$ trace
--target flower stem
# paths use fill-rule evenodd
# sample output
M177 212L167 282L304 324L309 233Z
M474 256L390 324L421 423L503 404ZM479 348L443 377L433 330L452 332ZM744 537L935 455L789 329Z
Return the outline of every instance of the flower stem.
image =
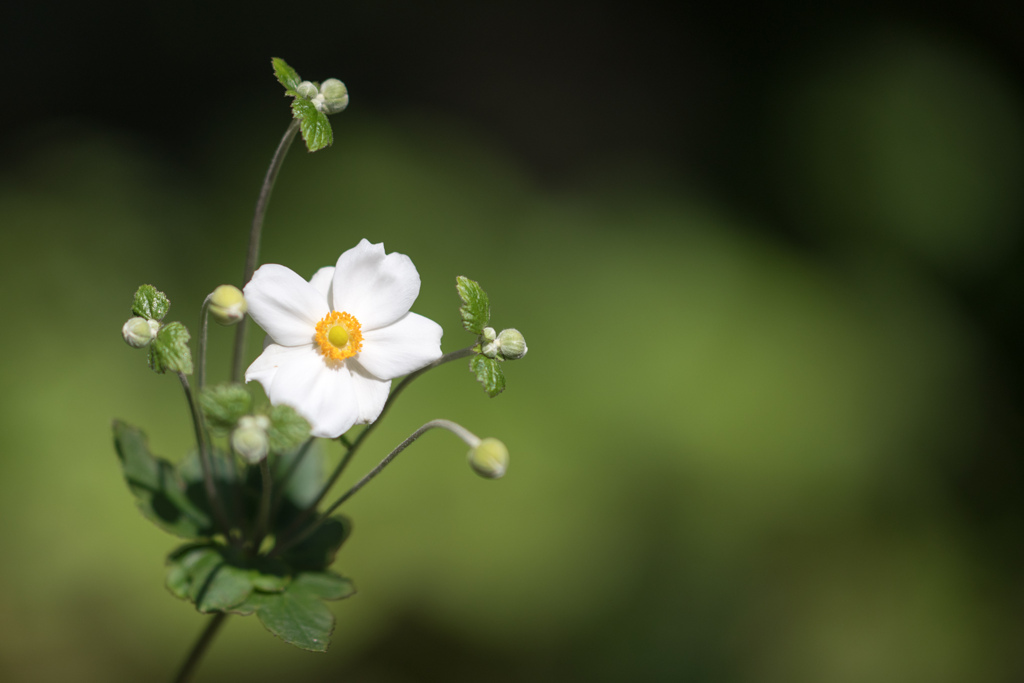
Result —
M347 447L347 451L323 487L315 500L302 512L282 535L281 538L287 539L299 529L304 522L315 512L317 507L327 495L334 484L346 468L355 453L367 437L380 422L398 396L411 382L429 370L449 362L470 356L475 353L473 345L465 348L446 354L434 361L405 377L395 388L391 393L385 403L380 414L374 422L369 424L349 446L343 434L340 439ZM310 527L310 529L318 525L319 521ZM290 546L293 542L289 540L286 544Z
M208 326L208 312L212 294L209 294L202 304L200 316L200 334L198 343L197 378L197 391L201 391L205 385L205 375L207 348Z
M320 515L316 521L308 526L300 533L275 547L272 554L276 555L306 538L322 523L327 520L332 512L345 502L380 473L397 455L403 451L425 432L435 428L442 428L452 432L472 448L480 444L480 438L457 423L442 419L436 419L425 424L414 432L385 457L381 462Z
M207 625L194 645L174 680L174 683L186 683L224 621L228 615L224 612L218 612L208 621Z
M260 544L264 537L269 526L269 522L272 494L272 478L269 466L268 458L264 457L260 462L260 467L262 482L262 492L257 524L256 526L252 544L254 552L258 552Z
M474 354L473 345L447 354L405 377L391 393L386 401L378 418L364 429L351 445L314 502L308 507L307 512L314 510L329 492L331 488L340 476L356 451L382 419L395 400L411 382L429 370L451 361L457 360Z
M206 440L203 435L202 418L197 405L194 400L191 388L186 377L182 372L177 372L183 387L192 416L203 474L205 487L210 506L219 525L226 538L234 542L230 533L231 525L218 498L213 476L211 463Z
M247 284L255 271L259 250L263 223L271 193L279 171L289 148L299 129L300 123L298 119L293 119L279 143L266 174L258 199L252 224L242 285ZM231 376L232 382L237 382L241 379L244 354L246 326L248 315L237 324Z

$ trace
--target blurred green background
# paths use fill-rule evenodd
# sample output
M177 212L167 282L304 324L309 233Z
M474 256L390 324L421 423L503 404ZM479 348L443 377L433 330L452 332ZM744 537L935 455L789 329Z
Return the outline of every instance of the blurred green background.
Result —
M453 278L465 273L490 292L495 325L523 330L531 350L524 361L505 365L509 389L489 400L459 363L435 370L411 387L351 467L342 489L424 421L442 416L507 442L513 462L505 480L474 478L460 442L441 432L426 436L344 509L356 525L334 568L355 580L359 595L332 606L339 622L328 655L305 654L271 637L254 618L231 618L200 668L196 681L467 681L1006 682L1024 679L1022 604L1021 342L1024 111L1020 12L993 1L969 6L916 3L702 7L610 4L381 3L278 9L262 4L12 4L0 24L8 74L19 75L0 139L0 280L3 290L0 435L0 678L6 681L143 681L168 679L206 620L163 589L163 556L177 543L136 513L111 445L110 422L116 417L145 428L155 452L176 459L191 445L189 418L176 381L153 375L119 336L136 285L152 282L172 298L171 315L197 332L201 299L222 281L240 284L247 230L262 175L289 116L268 59L283 56L307 79L345 79L353 102L335 121L335 147L312 156L294 147L281 174L268 215L262 258L310 275L364 237L412 257L424 282L415 310L445 327L444 350L463 347ZM215 327L211 342L211 376L225 378L230 332Z

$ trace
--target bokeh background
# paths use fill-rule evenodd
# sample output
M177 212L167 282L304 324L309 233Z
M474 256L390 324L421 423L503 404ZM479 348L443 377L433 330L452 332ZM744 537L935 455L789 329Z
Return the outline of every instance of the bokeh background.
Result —
M463 347L453 283L459 273L480 280L492 296L495 325L522 329L531 347L525 361L506 365L509 390L489 400L461 366L444 366L415 383L349 470L344 487L423 421L443 416L507 441L513 458L508 477L493 483L472 476L459 441L432 432L345 507L356 526L336 565L361 591L333 608L339 620L328 655L313 655L285 646L251 618L228 621L195 680L403 682L424 681L1006 682L1024 680L1021 325L1024 194L1024 13L1012 2L648 3L577 2L113 3L10 2L0 12L0 41L8 92L0 135L0 349L0 678L6 681L147 681L168 679L206 620L163 589L163 555L177 543L136 512L110 443L113 417L145 427L156 452L177 459L189 448L191 431L177 382L151 373L119 336L136 285L151 282L171 296L171 316L197 330L199 303L214 286L241 278L246 235L260 181L290 114L268 61L283 56L307 79L344 79L353 100L335 120L335 145L313 156L293 147L270 205L262 257L308 275L365 237L413 257L424 282L415 310L445 326L445 350ZM217 328L211 342L212 378L224 377L230 333Z

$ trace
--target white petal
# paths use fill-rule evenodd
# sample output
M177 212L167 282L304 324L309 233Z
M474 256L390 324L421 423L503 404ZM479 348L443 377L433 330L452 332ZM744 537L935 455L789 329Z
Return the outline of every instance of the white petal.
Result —
M332 281L335 270L335 266L328 266L320 269L313 275L309 282L320 292L325 296L329 307L333 297L331 292L332 286Z
M354 357L345 361L351 372L354 383L356 396L359 407L359 417L357 423L362 424L368 424L376 420L379 416L388 397L392 381L378 379L363 368Z
M393 379L419 369L441 356L440 343L443 332L441 326L426 317L413 313L408 313L395 323L383 328L363 332L363 346L357 357L360 364L373 375L382 379Z
M307 350L302 347L286 347L271 343L267 343L270 339L269 334L265 339L263 352L249 367L245 373L245 382L256 381L261 383L268 394L274 378L281 364L286 362L288 355Z
M266 394L273 405L288 404L311 423L313 437L334 438L346 432L359 419L359 408L351 372L343 365L328 366L320 352L313 345L285 354Z
M330 311L326 299L314 286L286 267L275 264L265 264L259 268L244 289L250 315L261 328L270 335L275 343L286 346L298 346L312 343L315 332L315 325Z
M333 310L348 312L358 319L364 331L377 329L393 323L408 312L419 293L420 279L415 267L407 255L395 253L385 255L383 244L372 244L363 239L358 245L342 254L338 259L333 284Z

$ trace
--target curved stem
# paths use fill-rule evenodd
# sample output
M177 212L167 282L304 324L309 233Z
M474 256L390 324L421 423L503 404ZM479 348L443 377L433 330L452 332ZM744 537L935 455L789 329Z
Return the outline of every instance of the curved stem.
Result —
M191 388L186 377L183 373L177 372L183 387L193 420L195 434L199 451L205 489L210 506L216 520L226 538L234 542L230 533L231 525L225 513L218 496L213 476L211 463L206 440L203 435L202 418L192 394Z
M379 464L344 494L334 503L313 523L308 526L300 533L275 547L270 555L277 555L308 537L323 522L327 520L332 512L345 502L380 473L399 454L420 437L425 432L435 428L442 428L452 432L473 449L480 444L480 438L460 425L451 421L442 419L436 419L425 424L414 432L385 457Z
M318 496L309 506L303 516L296 521L301 522L313 510L319 505L329 492L331 488L340 476L356 451L382 419L398 396L414 380L429 370L451 361L470 356L474 354L473 345L447 354L405 377L390 394L384 405L380 414L375 421L366 427L349 447L347 452L326 483Z
M200 335L198 343L197 376L197 391L201 391L205 385L205 375L207 348L208 326L208 312L212 294L209 294L202 304L200 318Z
M179 670L173 683L186 683L222 624L228 615L221 611L212 617L191 650L187 658Z
M258 199L252 224L242 286L248 283L256 269L263 223L272 190L284 159L299 128L300 123L298 119L293 119L279 143L266 174ZM237 324L231 378L232 382L238 382L241 376L244 356L245 337L248 315Z

